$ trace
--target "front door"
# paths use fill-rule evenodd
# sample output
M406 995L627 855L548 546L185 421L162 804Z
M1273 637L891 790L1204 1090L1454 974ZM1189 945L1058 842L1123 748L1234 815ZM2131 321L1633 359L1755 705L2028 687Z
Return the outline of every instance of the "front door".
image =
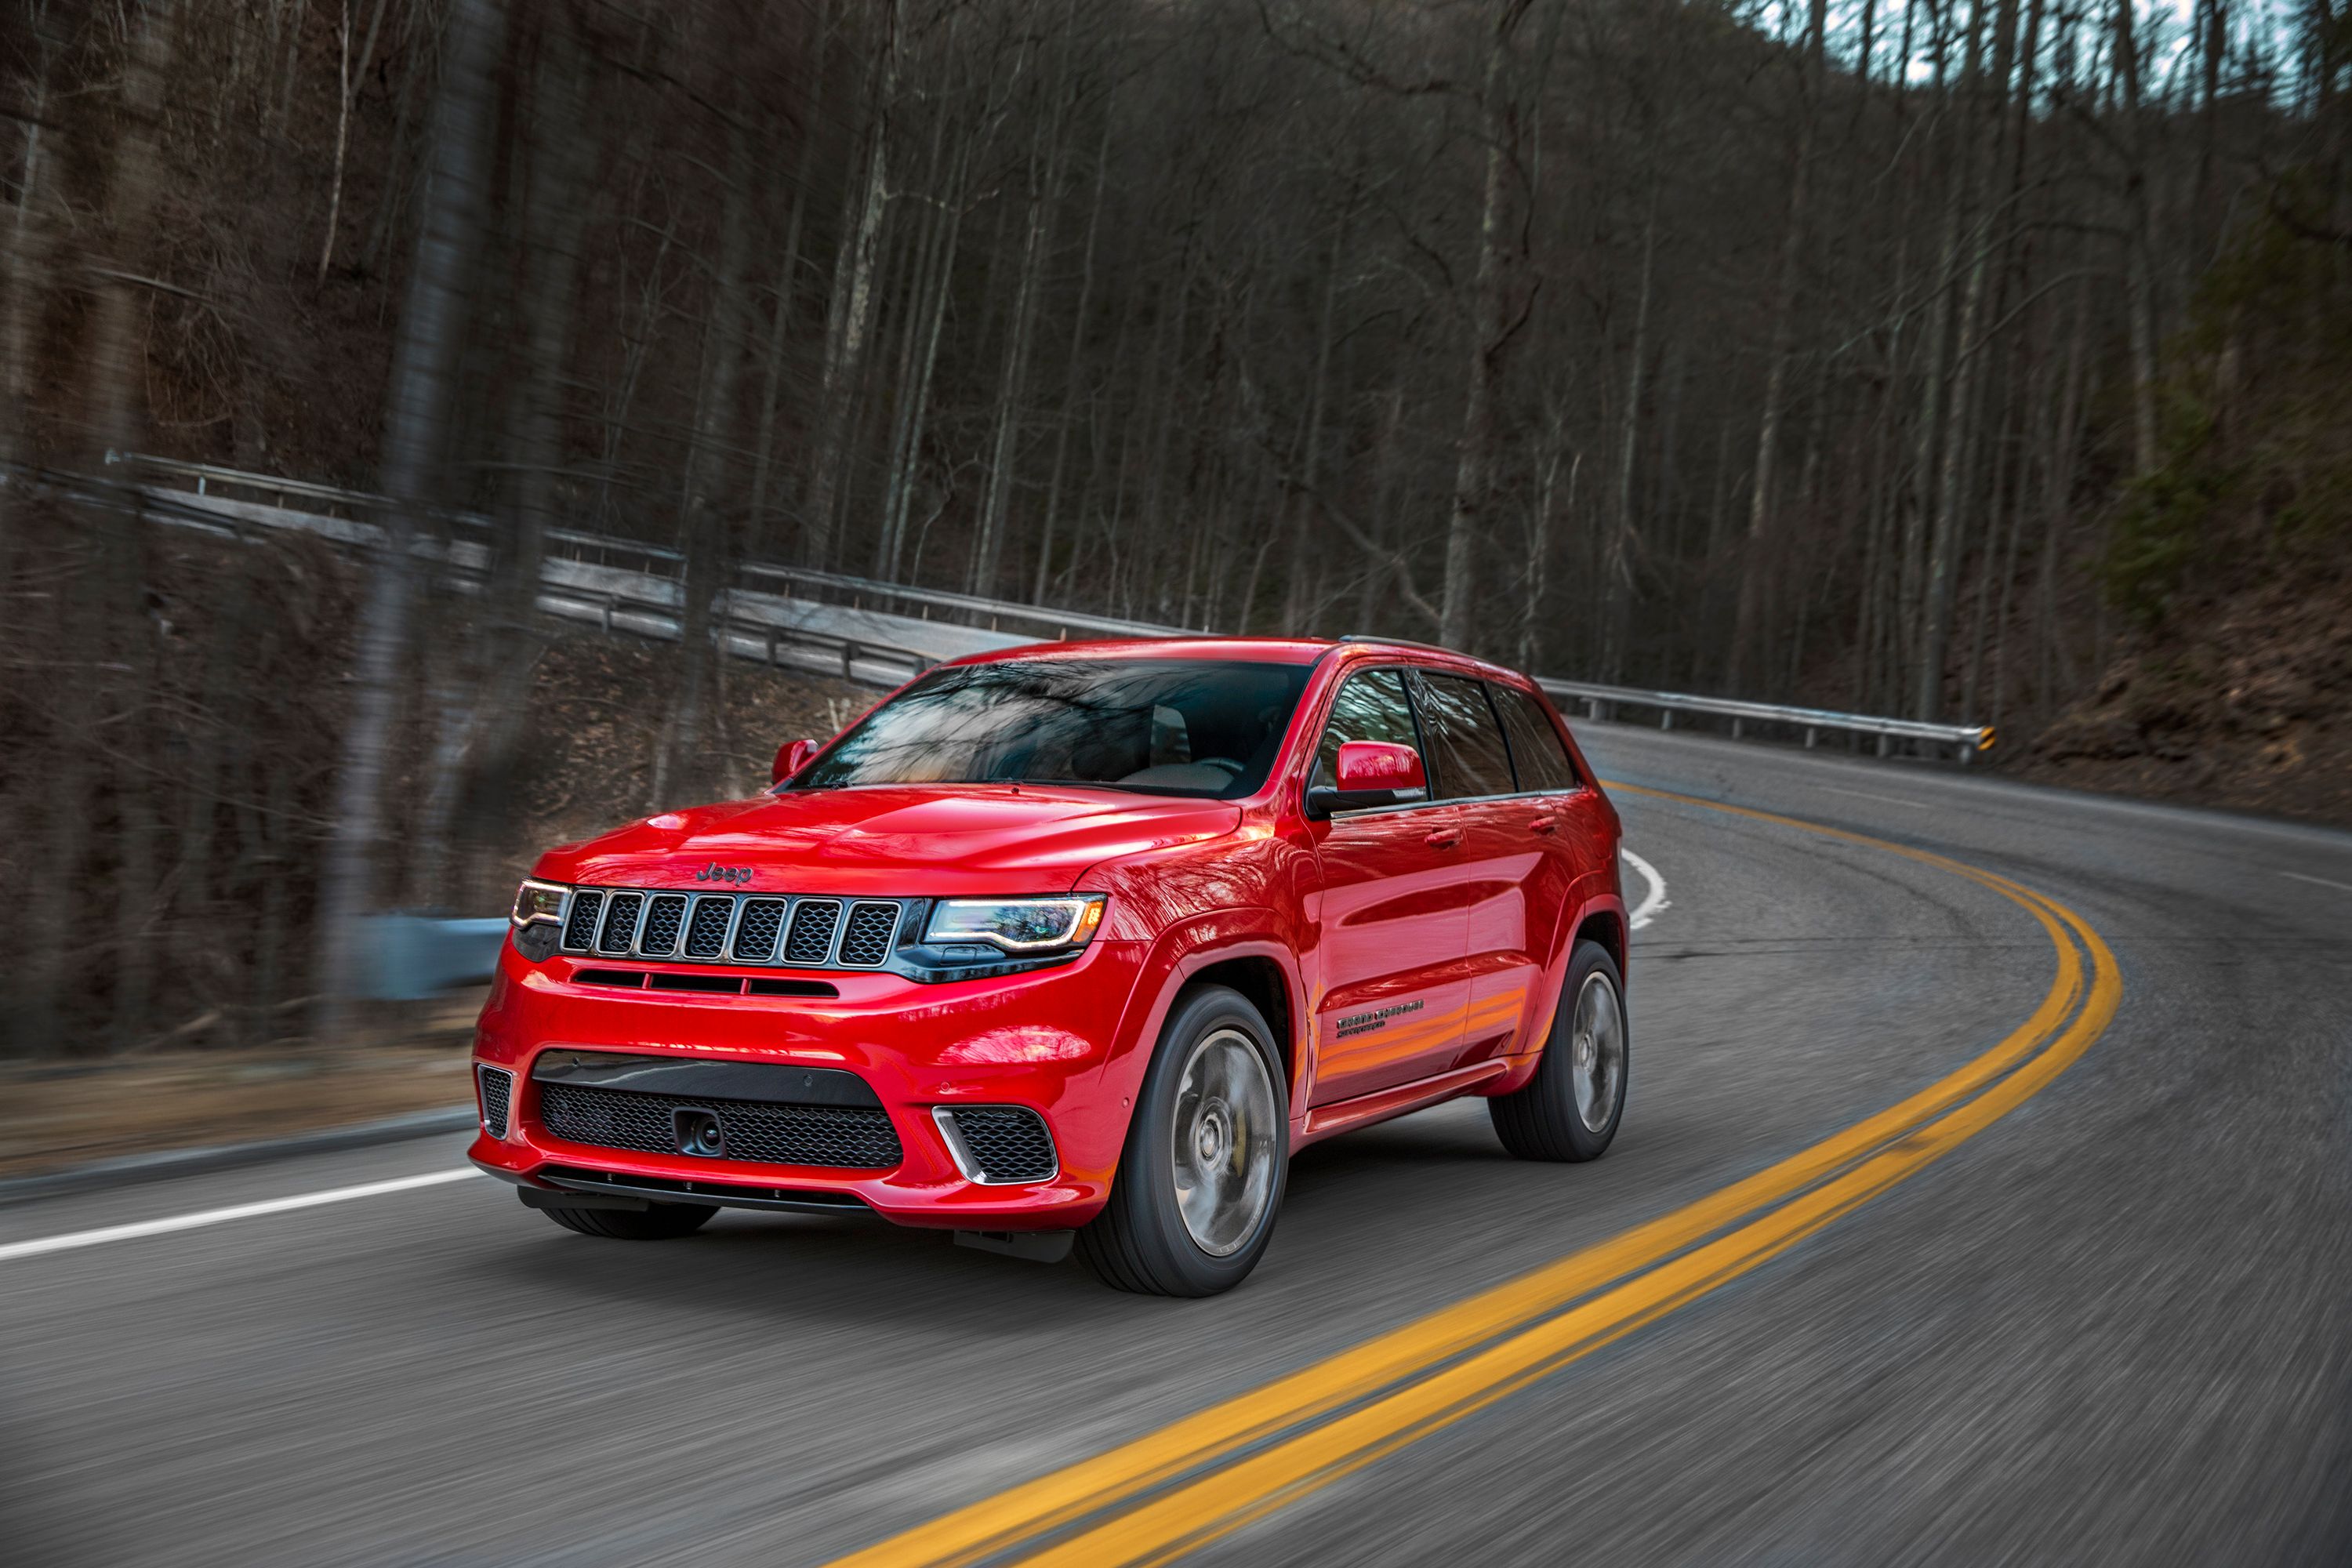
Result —
M1312 826L1320 868L1314 1013L1315 1068L1307 1103L1325 1106L1444 1070L1459 1043L1469 989L1464 966L1469 921L1460 886L1461 813L1448 805L1420 805L1339 814ZM1379 741L1421 748L1400 671L1378 668L1351 674L1334 697L1310 784L1328 784L1341 742Z

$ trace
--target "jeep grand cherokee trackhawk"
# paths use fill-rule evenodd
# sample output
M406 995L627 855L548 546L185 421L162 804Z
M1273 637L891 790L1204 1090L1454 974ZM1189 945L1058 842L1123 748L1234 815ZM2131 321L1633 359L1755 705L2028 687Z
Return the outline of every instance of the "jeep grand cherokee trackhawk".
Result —
M877 1215L1020 1256L1054 1259L1076 1247L1108 1283L1134 1291L1202 1296L1239 1283L1266 1248L1292 1152L1313 1141L1465 1094L1486 1097L1500 1141L1521 1158L1585 1161L1605 1151L1622 1115L1630 1048L1617 817L1558 716L1527 679L1468 658L1409 644L1208 638L1031 646L936 667L827 744L782 747L772 790L754 799L663 814L543 856L520 889L474 1053L482 1127L471 1157L557 1224L591 1236L646 1240L687 1235L721 1206Z

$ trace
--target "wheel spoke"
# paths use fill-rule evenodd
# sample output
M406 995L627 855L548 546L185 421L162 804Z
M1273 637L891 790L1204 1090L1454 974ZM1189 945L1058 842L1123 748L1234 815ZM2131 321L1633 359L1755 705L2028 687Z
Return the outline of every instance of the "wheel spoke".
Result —
M1239 1249L1256 1232L1271 1198L1276 1134L1273 1086L1255 1045L1235 1030L1221 1028L1193 1045L1180 1079L1171 1137L1171 1172L1179 1212L1194 1242L1212 1256L1225 1256Z
M1571 1037L1567 1043L1571 1052L1570 1080L1578 1115L1588 1131L1598 1133L1608 1130L1622 1093L1625 1046L1622 1010L1613 985L1603 973L1588 974L1575 1002Z

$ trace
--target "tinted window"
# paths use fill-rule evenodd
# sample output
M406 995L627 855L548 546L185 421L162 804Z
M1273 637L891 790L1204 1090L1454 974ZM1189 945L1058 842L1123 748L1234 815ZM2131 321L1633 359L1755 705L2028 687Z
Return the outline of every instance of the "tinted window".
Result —
M1516 788L1504 736L1486 699L1484 684L1474 679L1415 671L1415 702L1432 755L1433 786L1436 799L1512 794Z
M1572 764L1555 726L1536 698L1519 689L1492 684L1487 689L1503 721L1520 792L1567 792L1579 786Z
M937 669L873 712L790 783L793 790L898 784L995 783L1083 784L1164 795L1239 797L1262 786L1305 684L1307 666L1199 659L1131 660L1023 658Z
M1311 787L1333 787L1338 750L1343 742L1373 741L1402 744L1418 749L1421 744L1399 671L1372 669L1349 677L1335 698L1318 753Z

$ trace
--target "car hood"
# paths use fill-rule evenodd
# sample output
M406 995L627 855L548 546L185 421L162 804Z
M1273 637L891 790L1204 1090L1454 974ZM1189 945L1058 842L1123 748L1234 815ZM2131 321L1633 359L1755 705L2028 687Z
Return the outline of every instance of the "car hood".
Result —
M605 886L909 896L1065 891L1093 864L1139 851L1222 837L1239 826L1240 808L1226 802L1038 786L882 786L795 792L660 814L541 857L533 875L558 881Z

